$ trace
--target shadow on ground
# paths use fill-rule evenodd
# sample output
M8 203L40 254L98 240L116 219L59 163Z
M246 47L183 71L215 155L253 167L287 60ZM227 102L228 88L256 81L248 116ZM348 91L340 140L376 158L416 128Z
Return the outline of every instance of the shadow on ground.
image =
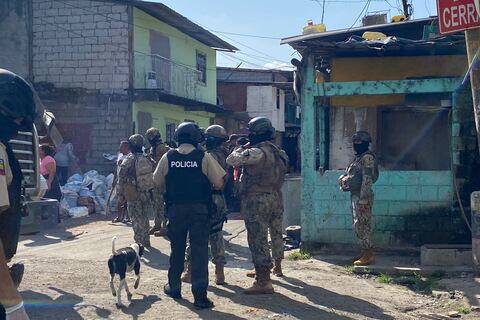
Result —
M210 319L233 320L246 320L246 318L244 318L237 316L233 314L226 313L212 309L202 310L196 309L193 304L189 302L184 299L179 299L181 300L177 300L178 304L179 304L187 308L198 315L199 319Z
M121 309L124 314L126 314L131 315L133 320L142 319L141 315L143 314L151 308L154 303L161 300L157 295L143 295L142 299L132 299L131 303L125 308Z
M148 266L157 270L168 270L169 266L169 256L168 256L164 254L159 250L152 246L150 247L145 249L142 259L143 263Z

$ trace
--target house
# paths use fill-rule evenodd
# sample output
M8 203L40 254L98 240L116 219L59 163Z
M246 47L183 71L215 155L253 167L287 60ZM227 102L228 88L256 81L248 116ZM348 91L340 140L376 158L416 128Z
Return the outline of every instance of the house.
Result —
M337 180L353 156L351 137L356 130L367 130L373 137L372 149L376 152L380 167L380 176L375 185L374 222L374 241L377 246L418 246L429 243L470 243L471 236L466 225L470 191L478 189L478 154L471 96L468 84L461 84L467 68L465 41L462 33L446 37L438 35L437 17L402 22L361 27L292 37L281 40L283 44L289 44L301 53L303 59L298 63L297 78L301 80L300 90L302 111L301 155L302 161L302 238L306 246L315 246L320 243L349 245L357 243L353 233L349 194L339 191ZM366 31L385 33L380 40L366 40L362 37Z
M110 165L104 161L103 154L115 152L119 142L134 132L143 133L151 126L158 127L165 141L172 140L176 125L186 120L195 121L202 127L212 124L216 113L224 111L216 104L216 50L235 51L234 47L161 3L131 0L82 0L74 1L52 0L5 0L0 3L0 66L19 73L33 82L46 107L55 114L57 124L63 136L72 142L83 166L103 171L110 170Z
M218 113L216 121L225 126L229 133L243 132L241 130L250 119L259 116L264 116L270 119L277 132L277 144L285 148L291 160L291 171L298 171L300 166L297 155L300 130L300 116L292 87L293 75L292 71L217 67L217 88L219 104L225 109L224 113Z

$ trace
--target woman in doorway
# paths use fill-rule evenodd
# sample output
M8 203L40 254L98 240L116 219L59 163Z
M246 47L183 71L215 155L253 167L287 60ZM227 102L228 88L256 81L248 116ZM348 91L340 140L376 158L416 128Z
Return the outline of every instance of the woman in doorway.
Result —
M48 145L44 144L40 146L39 154L40 156L40 172L43 177L47 180L48 189L43 198L55 199L59 201L61 200L62 196L59 183L56 174L56 163L53 157L54 153L53 148Z

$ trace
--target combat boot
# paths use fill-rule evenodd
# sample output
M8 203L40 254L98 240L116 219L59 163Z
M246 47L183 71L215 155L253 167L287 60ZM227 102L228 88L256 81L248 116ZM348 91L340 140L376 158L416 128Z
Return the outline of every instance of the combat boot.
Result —
M224 265L223 263L216 263L215 266L215 271L216 283L217 285L221 285L225 284Z
M255 269L251 269L253 270L248 271L246 274L247 277L254 278L256 277L256 273Z
M244 294L252 295L261 294L273 294L274 290L270 278L270 271L268 267L256 267L256 280L251 287L245 290Z
M367 266L373 264L375 261L373 250L369 249L368 250L364 250L362 256L357 260L354 263L355 266Z
M160 228L156 231L153 233L155 237L163 237L167 235L167 229L163 227Z
M281 265L282 259L275 259L274 263L274 267L272 271L273 274L279 277L281 277L283 276L282 267Z
M156 232L160 230L161 228L161 226L159 225L154 225L149 231L149 235L154 235L155 233Z
M183 282L187 283L191 283L191 263L187 263L186 270L182 273L181 280Z

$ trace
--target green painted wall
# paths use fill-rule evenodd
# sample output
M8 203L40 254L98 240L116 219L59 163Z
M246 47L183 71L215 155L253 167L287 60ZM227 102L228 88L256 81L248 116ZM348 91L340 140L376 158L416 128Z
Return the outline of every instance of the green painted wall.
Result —
M214 114L200 111L196 112L185 112L182 107L170 104L159 102L152 102L143 101L139 102L134 102L133 107L133 121L138 124L138 112L144 112L152 114L152 125L160 130L162 137L166 137L166 127L167 123L175 123L178 125L186 119L194 121L201 127L208 127L211 123L211 119L214 119ZM136 127L138 131L138 125ZM144 135L144 132L140 133Z
M454 185L453 171L381 171L379 179L374 187L375 197L373 216L374 242L376 246L390 246L411 245L416 246L428 243L464 243L469 235L460 213L455 208ZM316 166L324 166L328 155L328 148L325 143L329 118L325 116L326 108L322 108L314 97L317 93L315 79L315 65L313 56L305 55L302 67L303 80L302 93L302 130L301 134L302 144L302 211L301 215L302 231L302 240L306 246L324 243L356 244L357 240L352 229L352 219L350 195L339 190L337 179L344 172L336 170L318 171ZM458 113L467 113L466 110L459 110L454 106L453 111L454 117L452 137L461 137L453 142L452 153L453 157L452 166L457 165L463 158L458 151L463 150L473 151L465 143L466 132L471 129L471 125L457 123ZM337 81L348 81L356 79L347 77ZM467 107L471 119L471 105ZM355 96L351 99L357 99L364 96ZM369 102L370 106L375 106L375 102ZM410 66L411 72L416 71Z
M216 92L216 51L174 28L138 9L134 8L133 18L134 20L134 30L133 45L136 57L135 60L135 88L145 88L145 70L151 70L151 62L143 57L139 52L147 54L151 54L150 43L150 30L154 30L160 32L169 37L170 41L170 59L177 63L196 70L196 56L197 50L207 55L207 79L206 84L199 82L197 83L196 94L197 100L213 104L216 104L217 95Z

